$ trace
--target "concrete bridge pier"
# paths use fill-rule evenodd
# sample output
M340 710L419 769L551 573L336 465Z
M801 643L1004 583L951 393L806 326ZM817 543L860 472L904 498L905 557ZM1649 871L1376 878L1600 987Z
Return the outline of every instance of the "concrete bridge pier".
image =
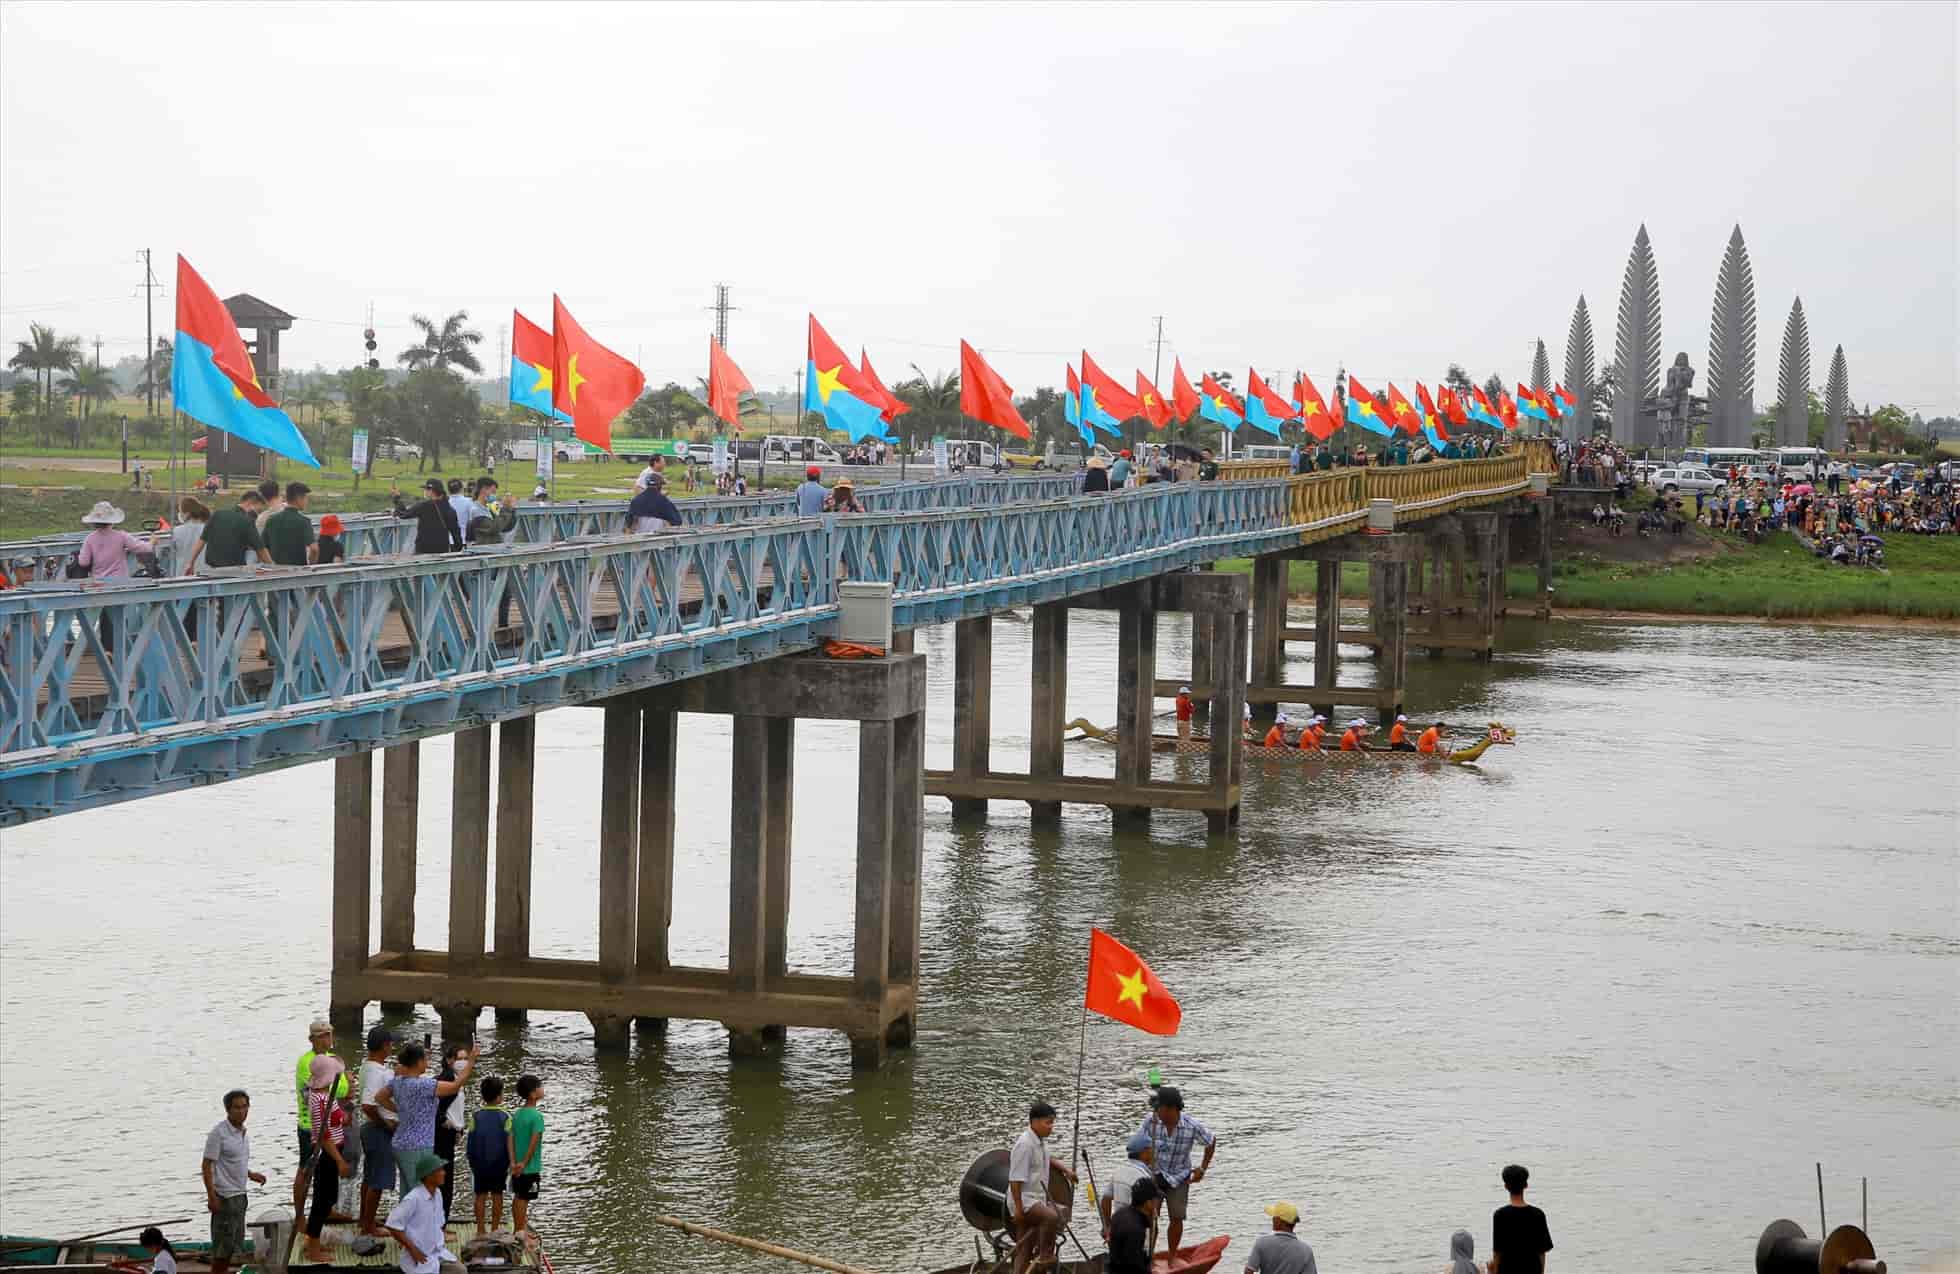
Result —
M368 753L336 759L331 1013L354 1036L366 1003L435 1006L448 1038L468 1038L483 1005L496 1005L501 1021L517 1021L530 1009L584 1012L600 1048L624 1048L634 1027L657 1034L673 1016L721 1021L736 1055L761 1051L790 1025L844 1030L859 1065L876 1065L889 1045L910 1044L917 994L922 838L924 659L899 654L884 660L840 661L791 656L595 702L605 715L601 754L596 961L536 959L529 952L529 899L532 863L534 721L520 718L499 727L495 830L497 851L495 946L486 951L492 792L489 727L467 728L456 735L451 854L451 938L447 952L415 949L411 906L388 910L391 944L370 955L368 915L373 756ZM850 977L793 973L788 953L794 729L798 717L858 721L860 746L855 954ZM729 957L726 969L677 968L669 955L677 794L678 719L681 712L718 713L733 718ZM390 759L398 798L385 808L383 877L399 879L413 860L413 753Z
M1251 701L1306 703L1335 722L1339 707L1373 708L1385 724L1403 710L1408 634L1409 565L1418 551L1417 536L1399 532L1345 536L1295 551L1297 556L1316 563L1314 678L1312 685L1253 685L1247 692ZM1350 561L1367 565L1370 584L1370 628L1354 633L1340 628L1339 589L1343 566ZM1339 644L1358 639L1378 644L1380 651L1374 687L1343 686L1339 680Z
M955 622L954 773L971 778L990 772L992 637L992 616L984 615ZM984 820L988 809L985 797L954 798L951 811L956 821Z

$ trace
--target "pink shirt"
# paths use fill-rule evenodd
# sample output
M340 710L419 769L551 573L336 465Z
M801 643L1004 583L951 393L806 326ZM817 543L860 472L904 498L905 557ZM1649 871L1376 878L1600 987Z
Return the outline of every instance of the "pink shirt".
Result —
M104 527L93 531L86 536L78 556L80 563L90 569L91 579L128 578L127 555L148 550L147 541L116 528Z

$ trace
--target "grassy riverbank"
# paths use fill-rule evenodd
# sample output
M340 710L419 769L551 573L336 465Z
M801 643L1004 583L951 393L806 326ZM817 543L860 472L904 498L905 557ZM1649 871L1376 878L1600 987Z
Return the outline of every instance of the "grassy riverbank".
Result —
M1689 527L1678 537L1609 536L1585 524L1564 522L1555 531L1554 605L1604 611L1771 618L1826 618L1864 615L1960 620L1960 537L1887 536L1885 571L1839 566L1815 558L1790 534L1777 534L1757 545L1727 534ZM1537 569L1513 563L1506 574L1506 595L1516 603L1537 601ZM1289 562L1289 591L1295 598L1310 600L1315 588L1314 562ZM1341 596L1365 600L1368 573L1361 563L1343 565ZM1219 562L1217 569L1250 573L1250 559L1231 559Z

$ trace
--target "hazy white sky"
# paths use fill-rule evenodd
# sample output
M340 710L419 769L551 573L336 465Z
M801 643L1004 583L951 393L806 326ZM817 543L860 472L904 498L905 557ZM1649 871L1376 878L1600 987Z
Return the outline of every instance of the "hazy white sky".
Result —
M222 295L248 290L301 316L284 346L287 367L352 363L371 302L387 358L409 341L408 314L467 308L493 344L513 305L547 325L555 289L594 335L640 361L652 382L704 375L713 284L734 285L730 351L762 388L792 383L811 309L849 351L863 344L887 379L957 367L957 340L971 339L1019 391L1060 382L1063 362L1084 345L1119 378L1151 367L1154 315L1186 367L1308 369L1325 387L1340 362L1366 379L1436 380L1450 361L1519 380L1541 335L1559 371L1574 298L1588 296L1601 358L1609 357L1620 278L1636 225L1649 225L1661 274L1665 342L1704 373L1713 282L1732 223L1744 226L1759 292L1758 402L1774 399L1777 347L1793 295L1803 296L1820 384L1835 344L1846 347L1854 399L1956 413L1956 7L1951 4L1657 5L601 5L489 3L211 6L8 3L0 5L0 333L11 344L33 319L104 341L105 360L140 349L144 324L135 252L152 247L165 283L181 250Z

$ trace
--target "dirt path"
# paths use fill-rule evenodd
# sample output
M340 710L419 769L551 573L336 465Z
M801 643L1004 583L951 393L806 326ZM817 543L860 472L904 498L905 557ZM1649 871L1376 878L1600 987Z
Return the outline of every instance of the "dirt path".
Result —
M67 457L57 455L45 456L10 456L0 463L0 475L8 468L59 469L101 473L122 473L122 462L115 458ZM147 469L160 473L167 471L167 461L139 461L132 458L131 465L142 464Z

